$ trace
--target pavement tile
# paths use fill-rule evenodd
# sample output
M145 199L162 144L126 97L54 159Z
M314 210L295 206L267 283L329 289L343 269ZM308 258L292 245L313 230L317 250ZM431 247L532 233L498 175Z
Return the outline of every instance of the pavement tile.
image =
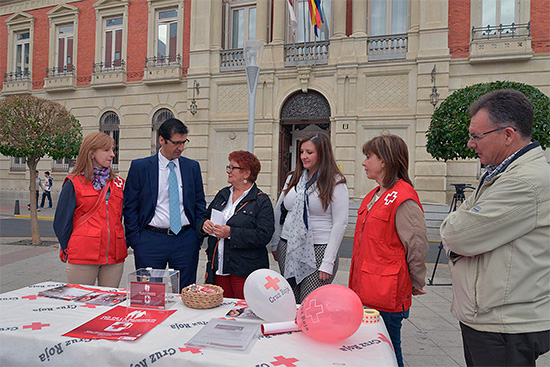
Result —
M425 356L418 355L413 356L405 356L405 365L411 367L434 367L438 366L449 367L461 367L465 365L457 363L454 359L449 356L445 355L423 355Z

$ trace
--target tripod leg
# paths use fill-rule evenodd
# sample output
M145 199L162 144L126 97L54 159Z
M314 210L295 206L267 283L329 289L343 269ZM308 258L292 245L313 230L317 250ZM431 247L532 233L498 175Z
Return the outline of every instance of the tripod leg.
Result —
M433 273L432 271L432 276L428 283L429 285L433 285L433 281L435 276L435 274L438 264L438 262L440 258L441 252L443 248L442 242L440 242L438 252L434 266Z

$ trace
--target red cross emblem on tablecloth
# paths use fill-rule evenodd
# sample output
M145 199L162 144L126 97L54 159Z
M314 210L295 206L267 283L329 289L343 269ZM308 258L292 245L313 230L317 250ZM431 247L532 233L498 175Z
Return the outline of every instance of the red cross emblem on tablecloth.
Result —
M25 296L21 297L22 299L35 300L37 299L37 295L27 295L29 296Z
M219 319L227 320L236 321L236 320L237 319L233 318L220 317Z
M97 307L97 305L89 304L83 304L85 305L80 305L80 307L95 308Z
M379 333L378 334L379 339L389 344L392 349L393 350L394 350L392 342L383 334Z
M273 357L276 359L276 361L269 362L275 366L278 366L283 365L287 367L295 367L297 366L293 363L300 361L298 359L294 358L286 358L282 356Z
M268 282L264 285L266 289L272 288L276 291L277 291L281 288L278 285L279 281L280 282L279 278L273 278L270 276L268 276L264 279Z
M323 313L323 305L317 305L316 303L316 299L312 299L311 301L310 299L309 306L304 311L305 316L311 318L313 323L315 323L319 322L319 315Z
M33 322L31 325L27 325L23 326L23 329L32 329L33 331L35 330L39 330L43 327L48 327L51 325L49 324L43 324L39 322Z
M192 353L192 354L196 354L201 353L201 348L187 346L184 348L179 347L180 352L188 352L188 351Z

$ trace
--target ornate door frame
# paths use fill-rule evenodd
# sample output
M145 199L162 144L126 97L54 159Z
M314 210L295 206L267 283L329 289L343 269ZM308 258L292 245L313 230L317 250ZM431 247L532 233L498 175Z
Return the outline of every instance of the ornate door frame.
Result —
M329 138L331 126L330 121L331 112L329 103L321 93L310 89L307 94L299 91L289 97L282 106L280 120L279 153L278 184L278 194L282 190L286 178L291 169L291 154L290 149L293 131L304 129L308 125L315 124L323 130L327 131Z

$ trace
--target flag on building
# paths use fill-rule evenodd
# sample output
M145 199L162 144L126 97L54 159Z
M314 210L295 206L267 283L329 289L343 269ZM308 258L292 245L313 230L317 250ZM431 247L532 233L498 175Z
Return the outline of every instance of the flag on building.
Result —
M322 25L325 21L321 10L321 0L308 0L309 10L310 10L311 22L314 27L314 31L316 36L318 36L318 31L317 33L318 28L320 30Z
M297 21L293 5L293 0L288 0L289 5L288 10L289 8L290 24L290 25L292 29L293 39L296 34L297 26Z

